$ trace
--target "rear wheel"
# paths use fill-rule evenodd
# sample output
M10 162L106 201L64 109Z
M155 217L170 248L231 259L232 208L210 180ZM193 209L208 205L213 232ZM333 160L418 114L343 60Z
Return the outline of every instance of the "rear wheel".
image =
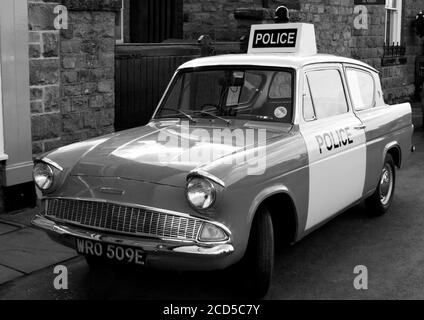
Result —
M242 263L244 276L244 282L247 287L249 295L256 298L262 298L268 291L271 282L274 260L274 237L272 220L269 211L264 207L259 210L254 219L248 245L247 251Z
M386 213L389 209L392 203L394 195L396 174L396 168L392 156L389 154L387 154L385 160L381 173L379 183L373 195L366 199L366 204L369 214L373 216L380 216Z

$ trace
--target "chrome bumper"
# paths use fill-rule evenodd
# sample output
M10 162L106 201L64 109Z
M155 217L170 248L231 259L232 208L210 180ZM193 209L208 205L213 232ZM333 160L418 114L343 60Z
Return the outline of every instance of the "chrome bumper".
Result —
M75 239L78 238L124 246L134 247L143 250L146 254L146 266L155 268L166 269L189 270L206 270L223 269L235 262L231 260L231 255L234 251L234 247L230 244L203 245L198 243L177 242L173 242L151 239L137 238L107 234L103 234L96 231L91 231L68 225L63 225L49 219L41 215L36 215L32 221L32 225L47 232L52 239L74 249L75 249Z

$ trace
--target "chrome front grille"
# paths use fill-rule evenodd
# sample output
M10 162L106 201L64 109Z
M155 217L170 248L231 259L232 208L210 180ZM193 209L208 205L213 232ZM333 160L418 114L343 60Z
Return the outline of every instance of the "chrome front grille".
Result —
M103 202L67 199L48 199L46 202L46 216L58 219L67 222L106 231L155 237L160 237L184 240L196 240L203 222L198 219L148 210L143 208L126 206L117 204Z

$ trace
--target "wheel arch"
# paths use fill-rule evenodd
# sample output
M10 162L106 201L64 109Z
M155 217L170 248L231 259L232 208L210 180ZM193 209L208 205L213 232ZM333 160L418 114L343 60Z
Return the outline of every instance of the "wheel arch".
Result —
M256 203L251 215L251 225L255 217L258 212L262 207L266 207L269 212L270 212L273 224L274 234L276 245L283 245L292 243L297 240L299 225L297 209L293 198L287 188L283 187L268 190Z
M402 153L401 148L398 142L396 141L392 141L385 146L384 150L383 159L383 163L386 156L388 154L390 154L392 157L395 164L397 168L401 168L402 162Z

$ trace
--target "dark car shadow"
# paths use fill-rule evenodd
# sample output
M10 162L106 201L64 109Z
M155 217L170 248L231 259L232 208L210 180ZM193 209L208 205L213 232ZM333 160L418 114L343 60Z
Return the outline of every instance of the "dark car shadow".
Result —
M86 299L120 299L165 300L170 299L174 300L195 299L203 300L214 299L244 299L249 298L243 284L249 281L249 275L240 276L240 269L232 268L226 270L207 272L184 272L155 270L129 266L107 264L107 265L88 270L83 280L86 286ZM308 252L304 247L312 246L316 238L324 238L338 229L340 225L351 224L353 220L361 221L368 218L362 203L350 209L325 225L317 231L308 236L302 241L300 246L296 245L282 248L276 252L276 270L283 270L287 267L283 261L299 253L299 250ZM304 259L308 259L307 255Z
M240 288L242 287L240 282L235 275L232 269L219 271L205 272L183 272L155 270L128 266L107 265L103 267L92 269L87 273L84 281L87 287L87 299L127 299L158 300L174 300L197 299L201 300L214 299L242 299L247 297Z

